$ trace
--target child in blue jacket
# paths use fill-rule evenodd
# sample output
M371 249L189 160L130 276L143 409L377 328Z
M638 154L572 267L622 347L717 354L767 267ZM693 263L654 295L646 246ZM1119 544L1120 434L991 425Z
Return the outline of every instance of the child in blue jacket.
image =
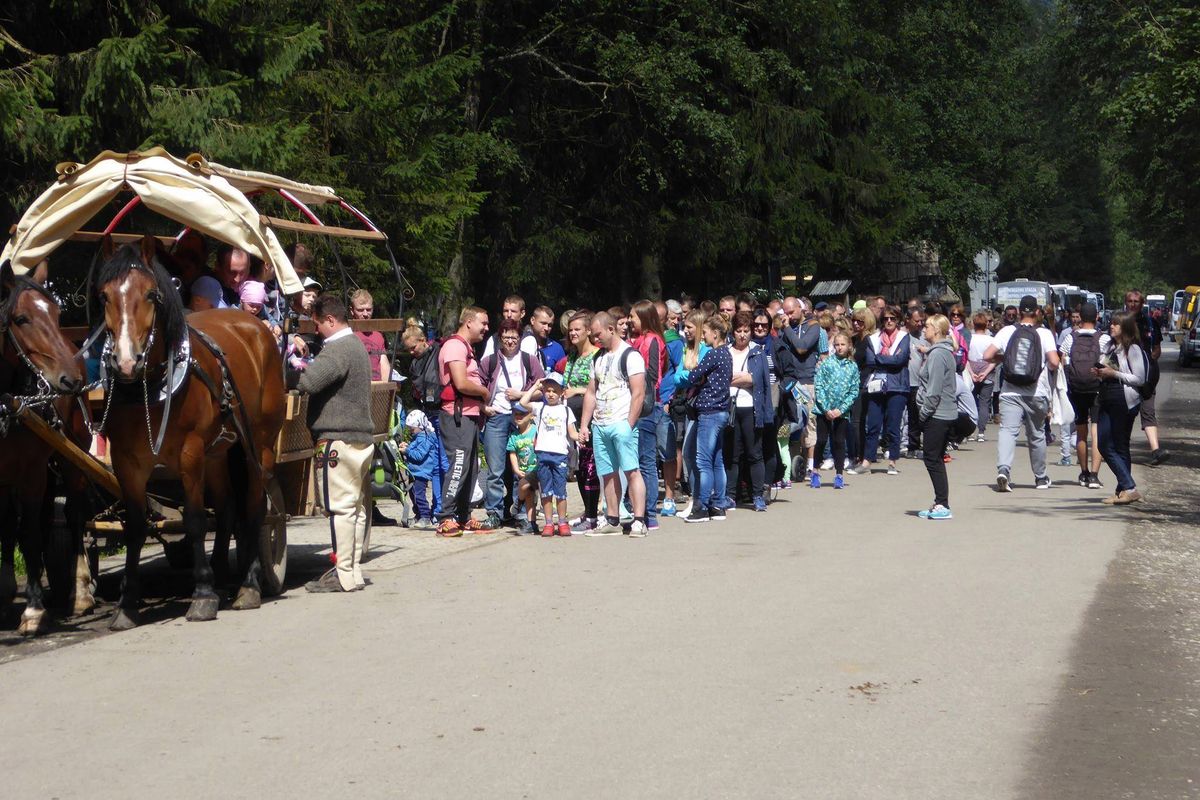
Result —
M428 418L422 410L412 410L407 416L405 422L411 433L410 441L401 443L399 449L404 456L412 479L411 499L417 516L413 528L425 530L434 528L433 517L441 511L442 478L449 467L446 451ZM432 488L432 505L427 498L428 488Z

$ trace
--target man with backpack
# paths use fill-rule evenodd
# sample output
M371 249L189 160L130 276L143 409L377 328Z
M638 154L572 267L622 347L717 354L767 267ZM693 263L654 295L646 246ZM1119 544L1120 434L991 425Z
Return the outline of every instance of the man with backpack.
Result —
M1096 433L1099 405L1100 380L1093 370L1107 350L1110 336L1096 329L1098 311L1094 303L1086 302L1072 316L1073 326L1060 338L1060 352L1067 375L1068 394L1074 413L1074 423L1077 435L1076 452L1081 470L1078 480L1080 486L1088 488L1102 488L1098 473L1101 460Z
M620 535L623 531L617 514L621 500L619 473L625 473L628 485L628 495L634 516L630 536L646 537L646 488L640 473L637 422L642 414L646 393L646 366L641 354L622 339L617 332L617 322L611 314L599 311L592 319L591 334L601 353L593 365L590 381L584 399L582 418L579 427L580 445L592 444L597 473L602 482L607 510L604 524L584 534L590 536Z
M482 381L473 347L482 342L488 331L488 313L482 308L470 306L463 309L458 330L442 342L438 357L440 382L442 387L440 397L439 429L450 466L443 485L442 506L437 535L443 537L459 537L465 530L480 533L493 530L488 524L475 521L470 514L471 491L476 479L478 464L477 456L480 420L483 406L490 396Z
M507 456L507 446L510 435L515 429L512 405L532 386L543 378L545 374L540 361L537 357L519 349L521 335L519 325L515 320L505 319L500 324L501 343L499 352L484 356L480 363L481 381L488 391L490 400L483 409L484 416L482 438L487 471L484 504L490 527L497 528L505 523L513 484L511 468Z
M997 491L1011 492L1011 469L1019 429L1024 425L1036 489L1049 489L1051 482L1046 470L1046 442L1044 426L1050 408L1051 388L1051 372L1058 369L1060 362L1053 333L1038 324L1039 307L1035 296L1027 295L1021 299L1019 307L1020 319L1018 324L1002 328L984 355L984 359L1003 364L1004 382L999 400L1001 421L998 440Z
M520 330L526 314L526 302L521 296L513 294L506 297L502 303L501 322L510 320L515 322ZM530 326L526 325L521 331L520 351L532 355L537 355L539 348L538 340ZM498 329L497 332L486 339L483 354L484 359L500 350L500 334Z
M1151 316L1144 305L1144 294L1137 290L1130 290L1125 297L1125 309L1135 316L1140 340L1139 344L1150 362L1145 385L1142 388L1143 399L1139 411L1142 427L1151 451L1151 464L1156 466L1170 459L1170 451L1160 447L1155 402L1156 388L1160 374L1158 363L1161 353L1163 334L1160 320Z

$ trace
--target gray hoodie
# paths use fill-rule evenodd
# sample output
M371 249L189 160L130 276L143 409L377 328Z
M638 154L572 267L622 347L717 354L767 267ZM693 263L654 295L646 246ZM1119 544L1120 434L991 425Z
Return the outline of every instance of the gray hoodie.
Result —
M953 339L946 338L933 345L925 356L925 360L920 372L920 382L917 395L917 403L920 410L920 420L925 421L931 418L950 421L956 420L958 415L956 400L956 373Z

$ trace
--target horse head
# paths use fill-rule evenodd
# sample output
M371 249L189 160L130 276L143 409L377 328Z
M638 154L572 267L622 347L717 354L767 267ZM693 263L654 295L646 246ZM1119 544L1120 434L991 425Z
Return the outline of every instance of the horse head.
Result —
M81 361L59 329L60 310L56 300L44 287L47 267L45 260L28 276L16 276L9 261L0 266L0 331L6 338L5 345L11 344L15 355L21 359L54 390L75 393L84 386L84 375Z
M129 382L141 377L147 368L153 368L164 362L167 354L186 332L182 300L160 257L162 247L154 237L145 236L139 246L130 243L114 251L110 237L104 241L104 261L95 284L97 288L96 299L102 308L103 317L113 344L108 350L108 367L119 381Z

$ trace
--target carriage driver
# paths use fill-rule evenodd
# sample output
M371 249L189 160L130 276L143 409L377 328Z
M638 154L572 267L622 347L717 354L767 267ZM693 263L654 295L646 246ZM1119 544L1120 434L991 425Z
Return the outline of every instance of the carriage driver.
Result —
M299 378L298 389L310 394L307 421L317 444L316 464L318 489L329 519L337 566L304 587L311 592L356 591L366 585L360 566L367 529L368 513L365 485L373 453L373 421L370 413L371 365L365 348L348 325L345 303L334 295L323 295L316 300L313 313L318 332L325 341L321 351Z

